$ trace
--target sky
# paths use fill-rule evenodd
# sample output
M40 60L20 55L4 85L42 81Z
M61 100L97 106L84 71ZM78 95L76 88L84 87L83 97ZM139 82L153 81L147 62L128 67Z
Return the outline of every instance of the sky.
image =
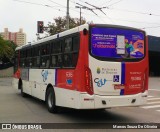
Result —
M99 10L93 10L96 14L86 9L82 9L82 17L86 19L87 22L91 22L99 24L106 24L121 25L126 26L133 27L145 30L148 35L152 35L160 37L160 0L69 0L69 7L70 5L69 14L71 17L78 18L80 17L80 9L74 7L79 4L91 8L95 9L94 7L89 5L89 3L102 9L103 13ZM53 19L57 17L62 17L66 16L66 12L67 0L0 0L0 32L4 32L4 28L8 28L10 32L16 32L20 30L18 29L22 27L27 36L27 42L32 42L37 41L36 32L37 34L37 21L44 21L44 25L47 26L48 22L54 22ZM48 33L43 33L45 34L41 34L41 37L45 36Z

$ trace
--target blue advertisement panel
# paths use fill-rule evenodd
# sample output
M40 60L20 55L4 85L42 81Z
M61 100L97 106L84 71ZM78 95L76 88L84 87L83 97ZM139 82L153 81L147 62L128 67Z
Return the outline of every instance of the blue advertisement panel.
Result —
M115 28L99 27L93 27L91 30L91 53L95 56L110 58L143 58L144 56L144 36L143 32L139 31Z

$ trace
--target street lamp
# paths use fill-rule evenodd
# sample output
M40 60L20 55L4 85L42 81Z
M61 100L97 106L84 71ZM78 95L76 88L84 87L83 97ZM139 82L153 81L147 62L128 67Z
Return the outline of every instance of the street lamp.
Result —
M81 9L86 9L86 7L81 6L83 7L79 6L75 6L75 8L79 8L80 10L80 26L81 24Z

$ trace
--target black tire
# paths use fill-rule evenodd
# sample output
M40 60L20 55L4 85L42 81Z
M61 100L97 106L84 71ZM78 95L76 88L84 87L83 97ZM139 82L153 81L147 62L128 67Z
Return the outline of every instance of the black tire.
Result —
M55 103L56 101L54 89L51 87L49 87L46 94L46 104L49 112L52 113L57 113L58 112L58 108Z

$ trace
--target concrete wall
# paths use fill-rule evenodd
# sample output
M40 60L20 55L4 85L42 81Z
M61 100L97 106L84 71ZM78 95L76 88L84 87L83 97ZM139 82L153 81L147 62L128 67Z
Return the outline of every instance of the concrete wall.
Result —
M11 67L6 69L0 70L0 78L5 77L12 77L13 75L13 67Z

